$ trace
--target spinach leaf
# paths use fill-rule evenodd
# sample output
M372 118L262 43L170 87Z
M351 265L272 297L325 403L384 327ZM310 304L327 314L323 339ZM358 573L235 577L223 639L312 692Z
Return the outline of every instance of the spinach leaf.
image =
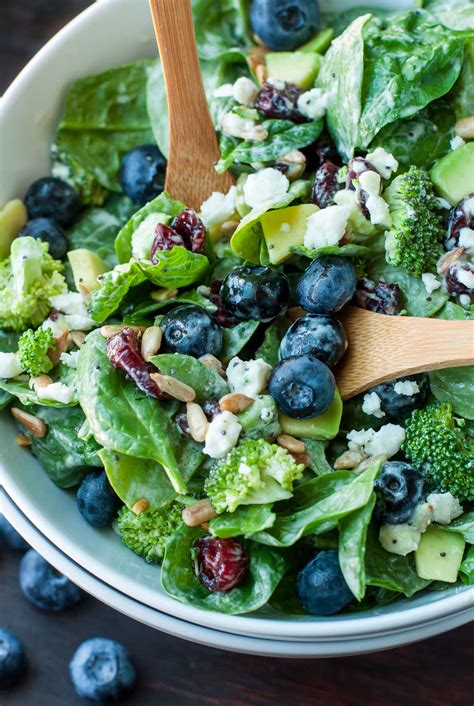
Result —
M209 531L215 536L226 538L231 537L242 536L249 538L251 535L269 528L273 526L276 516L272 509L272 504L264 504L262 505L256 505L242 506L232 513L224 513L211 520L209 524Z
M287 615L308 615L299 601L296 588L297 574L295 571L289 571L284 576L277 587L269 602L270 606L274 609Z
M27 411L42 419L48 427L48 432L44 437L40 438L33 436L21 425L22 433L26 434L30 440L32 452L37 458L54 484L61 488L68 488L78 485L91 468L102 466L98 453L100 448L93 438L86 440L79 438L78 432L86 419L80 407L58 409L43 407L28 407Z
M454 102L456 117L458 119L468 117L474 115L474 39L466 44L464 62L460 77L455 87ZM474 12L474 8L471 10Z
M99 456L103 463L109 481L117 494L130 510L139 499L146 499L148 503L148 510L153 511L165 506L176 497L176 493L166 475L162 466L155 461L129 456L107 449L101 449ZM194 458L192 463L182 463L186 456L190 459L190 453L180 456L180 468L184 479L187 483L194 473L202 458L200 448L191 442L186 448L194 450Z
M260 220L262 215L269 210L283 208L289 205L294 201L298 199L304 199L309 193L311 186L308 181L301 180L297 180L290 185L288 192L284 195L259 207L255 208L242 219L238 227L231 238L231 246L234 253L243 259L255 264L260 264L261 243L263 238L263 229Z
M114 268L117 262L114 246L116 235L137 208L126 196L112 194L101 208L95 207L87 210L75 224L67 232L68 250L85 248L95 253L102 259L109 269Z
M474 30L474 8L471 0L425 0L425 6L441 23L450 28L460 30L469 28Z
M284 558L275 550L250 541L244 542L244 548L250 558L248 573L243 584L228 592L210 592L200 582L195 574L192 562L192 551L196 541L207 532L201 528L189 528L184 526L175 533L167 547L161 570L161 580L164 590L173 597L182 602L202 609L231 614L240 614L257 610L268 601L285 572L286 566Z
M474 547L470 547L460 567L459 572L461 579L465 584L470 585L474 585Z
M336 38L325 55L315 84L329 94L329 102L326 115L328 129L341 155L347 160L351 158L359 140L359 125L362 109L362 88L364 73L364 51L363 30L371 19L371 14L365 14L355 19L340 37Z
M218 400L231 391L227 383L217 371L205 365L195 358L186 355L176 354L161 354L153 357L151 361L160 371L162 374L169 375L192 387L196 393L196 402L201 403L210 400Z
M247 3L242 0L223 0L218 3L210 3L206 0L192 0L192 7L199 55L201 59L209 60L214 59L225 59L229 61L241 61L244 56L243 50L251 45L249 37L250 33L247 9Z
M395 267L386 262L384 256L378 256L371 261L368 267L368 276L373 280L378 282L382 276L389 284L398 284L402 293L404 308L409 316L420 317L430 317L434 315L442 308L449 298L447 291L443 288L438 289L429 294L426 290L424 285L421 279L411 275L401 268Z
M142 222L152 213L163 213L171 217L177 216L185 207L183 203L173 199L165 192L164 192L145 205L133 214L117 235L115 242L115 250L120 263L124 263L128 262L132 256L132 237L135 231Z
M152 62L148 60L111 69L99 74L80 79L71 86L66 98L66 104L55 140L54 153L68 173L67 177L78 189L86 203L98 203L96 183L105 189L120 192L118 177L121 159L126 152L136 146L154 141L146 106L146 90L147 72Z
M279 334L277 324L274 323L266 329L263 341L260 347L257 349L255 357L260 358L273 367L275 367L279 360L279 350L281 338Z
M364 597L366 585L365 578L365 562L367 530L371 519L376 500L375 492L374 491L366 505L342 519L339 524L339 563L345 580L354 596L360 601Z
M408 597L425 588L429 585L430 581L419 578L416 572L413 554L402 556L387 552L380 544L375 525L370 525L367 535L365 567L367 585L376 586L401 593Z
M290 246L290 250L292 253L313 259L326 255L336 255L348 257L369 257L372 253L371 248L356 244L348 244L340 246L325 246L313 249L308 248L305 246Z
M111 314L117 310L131 288L141 284L146 281L146 277L144 273L137 262L133 261L124 265L120 265L101 276L99 288L92 291L88 305L89 312L93 319L99 323L103 323Z
M181 304L195 304L203 308L211 314L215 312L217 308L211 301L195 290L183 292L170 299L162 301L151 300L140 304L124 316L124 323L135 324L147 323L150 317L160 311L171 309Z
M223 338L223 345L219 357L224 364L226 364L243 349L253 336L259 326L259 321L250 320L248 321L243 321L232 328L222 328Z
M278 507L274 508L277 514L276 521L270 531L256 533L252 539L272 546L283 547L291 546L304 535L321 533L337 527L339 520L354 511L365 506L370 499L373 491L373 483L380 469L381 462L375 460L374 464L358 475L337 472L325 474L300 485L295 490L293 498L288 501L283 511L278 511Z
M53 400L41 399L34 390L30 388L29 381L25 375L25 379L0 379L0 390L18 399L23 406L35 405L47 407L68 408L78 405L77 395L74 395L72 401L67 404ZM76 385L77 375L76 370L61 364L49 373L54 382L61 382L74 389Z
M454 520L448 525L442 525L442 530L456 532L461 534L466 542L470 544L474 544L474 511L471 511L464 514L460 517Z
M333 472L333 469L326 459L325 448L325 442L313 439L305 438L301 440L305 443L306 450L310 458L310 469L318 476Z
M20 334L0 329L0 352L16 352L18 347L17 345ZM12 394L1 388L2 379L0 381L0 410L7 406L8 404L13 398Z
M112 367L107 357L106 341L98 329L89 334L81 347L78 369L78 390L79 400L96 441L107 449L128 455L152 460L162 465L176 493L186 493L186 484L180 470L178 454L183 438L179 432L171 416L176 410L176 405L148 397L127 379L124 372Z
M268 136L265 140L259 141L242 140L222 158L216 164L217 173L223 173L234 164L246 164L250 165L257 162L272 162L292 150L304 148L313 143L321 134L323 127L323 121L319 120L301 124L296 124L287 120L280 120L271 119L263 121L262 126L268 130Z
M429 373L430 385L432 393L440 403L451 402L456 413L468 419L474 420L474 366L464 366L455 368L450 368ZM437 318L452 320L474 319L474 311L470 312L449 301L444 308L439 312Z
M433 166L434 162L450 151L450 142L454 134L454 118L452 102L443 98L434 102L411 118L396 121L384 127L375 137L370 146L371 151L378 147L384 147L388 152L392 153L400 164L402 169L407 169L413 165L429 170Z

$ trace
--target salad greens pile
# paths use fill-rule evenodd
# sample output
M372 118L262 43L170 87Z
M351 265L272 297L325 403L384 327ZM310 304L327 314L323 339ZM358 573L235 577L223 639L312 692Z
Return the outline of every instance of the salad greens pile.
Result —
M248 1L192 2L203 79L222 154L216 171L231 170L237 181L228 194L210 194L198 214L160 189L141 205L132 199L123 179L124 157L140 146L156 145L167 156L168 122L162 71L158 59L146 59L78 80L70 87L51 151L53 178L74 188L81 202L80 215L63 223L66 257L52 257L49 237L32 237L28 228L44 205L31 200L9 202L0 213L0 408L13 411L22 439L58 488L77 488L91 474L103 473L123 506L110 522L125 544L148 562L161 563L161 585L175 599L208 610L239 614L267 605L289 614L317 613L304 581L325 554L337 555L339 578L348 594L342 610L368 609L423 590L474 583L474 366L451 368L387 383L343 403L336 388L321 414L284 415L275 387L276 372L285 360L309 352L283 353L298 321L338 310L302 309L303 281L318 263L348 263L358 283L344 300L380 314L474 320L474 5L467 0L431 0L409 3L398 13L367 6L322 14L320 32L296 51L269 51L254 43ZM226 283L242 269L287 285L289 295L269 317L261 312L268 303L261 292L243 316L238 299L248 284L243 280L234 293ZM190 334L191 309L210 336L200 354L178 342Z

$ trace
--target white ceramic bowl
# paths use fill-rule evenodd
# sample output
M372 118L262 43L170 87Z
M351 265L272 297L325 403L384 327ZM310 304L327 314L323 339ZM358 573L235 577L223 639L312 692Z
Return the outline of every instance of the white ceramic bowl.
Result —
M163 630L159 615L164 613L195 624L234 634L269 640L340 644L340 654L348 654L355 640L373 639L386 636L388 641L385 646L395 645L401 633L412 634L411 641L428 628L441 632L473 617L474 589L454 588L442 593L428 593L365 613L324 618L284 616L268 609L249 616L226 616L183 605L167 596L160 587L158 567L148 565L123 546L111 531L98 531L86 524L76 510L74 496L55 487L29 452L17 446L14 440L15 428L6 415L0 417L1 481L10 497L40 534L86 572L136 602L160 612L153 624ZM147 0L102 0L80 15L46 45L27 66L2 98L2 117L0 179L0 203L23 194L31 180L49 173L48 152L65 93L72 80L118 64L155 54L155 47Z

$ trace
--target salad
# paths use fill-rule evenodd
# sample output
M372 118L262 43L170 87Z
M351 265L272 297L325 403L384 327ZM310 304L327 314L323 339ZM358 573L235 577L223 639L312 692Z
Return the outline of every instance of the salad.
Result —
M70 86L51 150L51 174L32 182L23 198L9 201L0 212L0 406L18 422L17 443L37 458L54 484L76 494L79 513L95 528L113 527L119 540L146 561L161 564L161 585L175 599L206 610L237 614L252 612L267 604L286 614L328 615L371 608L423 591L474 583L474 368L462 367L402 378L376 387L343 403L336 387L337 367L349 344L338 314L349 303L383 315L470 319L474 317L474 4L460 0L426 0L400 12L357 7L344 12L324 12L315 0L259 0L210 4L192 1L203 77L220 147L217 171L231 170L236 181L228 193L212 193L197 212L164 191L168 127L161 67L157 59L147 59L80 79Z

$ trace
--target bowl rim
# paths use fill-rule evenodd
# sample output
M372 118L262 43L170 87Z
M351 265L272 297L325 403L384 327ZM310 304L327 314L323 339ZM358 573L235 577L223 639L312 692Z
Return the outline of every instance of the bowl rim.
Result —
M420 624L442 619L465 610L473 604L474 588L467 586L450 595L440 596L437 600L429 604L415 607L405 606L389 614L360 617L364 614L352 614L346 618L315 619L310 616L300 621L294 616L282 616L281 620L265 618L251 614L238 616L215 613L181 603L169 596L157 594L156 609L196 624L214 627L228 632L249 635L265 635L274 639L282 638L303 640L326 639L345 639L368 634L372 635L408 629ZM6 91L2 99L2 112L6 113L28 83L31 73L37 72L79 32L85 31L103 15L102 20L117 6L115 0L101 0L83 11L46 43L24 68ZM7 474L5 461L4 486L11 497L44 536L90 573L112 586L117 586L116 577L104 576L104 570L93 557L83 557L79 546L69 546L61 541L61 537L48 518L42 516L40 507L34 506L29 499L25 498L15 483L14 473ZM126 6L138 0L127 0Z

